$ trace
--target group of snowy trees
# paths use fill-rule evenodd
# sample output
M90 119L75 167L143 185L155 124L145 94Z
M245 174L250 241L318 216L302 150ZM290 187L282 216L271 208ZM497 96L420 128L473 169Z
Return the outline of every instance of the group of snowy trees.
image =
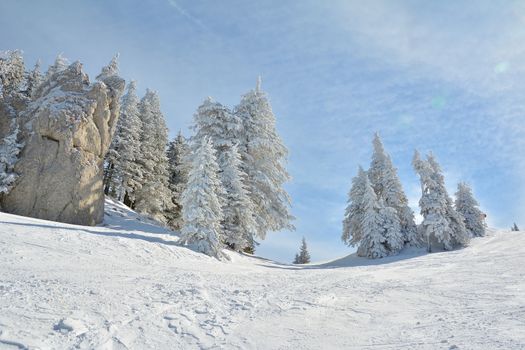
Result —
M232 110L208 97L195 113L193 129L195 133L190 140L190 152L188 158L191 162L186 187L182 194L182 214L183 224L181 241L211 256L222 257L222 249L225 245L236 251L253 252L256 244L256 239L264 239L268 231L274 231L293 227L291 223L292 217L289 211L290 200L282 185L290 179L285 167L287 151L275 129L275 119L267 95L262 91L259 78L256 88L243 95L239 104Z
M168 215L175 207L172 201L172 192L170 188L170 173L174 165L170 164L166 148L168 144L168 131L165 120L160 108L160 101L156 92L148 89L140 101L136 91L136 83L132 80L128 85L126 94L122 97L121 112L114 137L106 157L104 173L104 185L105 193L121 201L138 211L162 222L168 222L172 216ZM171 222L172 227L177 227L177 222Z
M260 79L255 89L242 96L241 102L232 110L210 98L206 99L194 115L193 135L188 142L180 133L171 143L167 143L167 130L157 94L149 89L140 101L136 94L136 84L131 82L122 100L121 113L115 136L105 161L105 192L138 211L163 222L175 229L181 229L182 235L180 242L209 255L221 258L223 248L228 247L236 251L254 252L257 239L264 239L267 232L293 227L291 223L292 217L289 212L290 200L282 185L290 178L285 168L287 151L275 129L275 119L267 95L260 89Z
M441 168L431 153L426 159L422 159L416 150L412 166L420 177L422 194L420 205L423 221L418 227L415 223L413 212L410 208L395 168L390 157L385 151L378 134L373 139L373 154L369 171L359 167L357 176L353 179L343 223L342 239L347 245L358 246L357 255L372 258L379 258L397 254L406 246L420 247L426 244L430 252L432 244L441 245L446 251L468 244L470 237L485 235L484 215L480 210L469 186L465 183L459 183L455 204L447 193Z

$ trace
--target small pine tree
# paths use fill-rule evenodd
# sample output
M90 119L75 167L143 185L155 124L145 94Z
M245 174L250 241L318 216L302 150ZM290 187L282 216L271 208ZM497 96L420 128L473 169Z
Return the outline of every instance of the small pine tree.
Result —
M46 73L45 80L49 79L52 75L58 72L63 71L69 66L69 62L62 54L58 54L56 58L53 65L51 65L48 69Z
M223 194L224 190L218 175L218 167L215 155L215 151L211 142L205 137L197 148L192 157L191 169L189 173L187 186L182 195L182 212L184 224L180 241L181 244L189 245L198 251L203 253L220 259L226 257L222 251L223 246L220 234L221 230L222 212L220 198Z
M511 227L511 231L519 231L519 229L516 223L514 223L512 229Z
M305 238L303 236L302 242L300 247L300 251L299 253L295 255L294 264L306 264L310 263L311 258L307 248L307 246Z
M41 72L40 71L40 60L38 60L35 65L32 71L28 72L26 75L26 95L29 97L33 97L35 91L40 85L43 81L43 77Z
M480 237L485 235L485 229L484 216L479 207L478 203L474 197L470 186L466 183L459 183L457 193L456 191L455 210L462 215L464 219L465 227L472 237Z
M22 53L19 49L12 51L7 51L0 55L0 86L2 94L5 97L13 92L18 93L23 83L25 76L25 68Z

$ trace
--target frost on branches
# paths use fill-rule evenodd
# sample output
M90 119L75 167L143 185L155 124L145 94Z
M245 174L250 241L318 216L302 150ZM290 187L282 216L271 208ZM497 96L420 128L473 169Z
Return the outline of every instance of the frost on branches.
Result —
M440 244L446 250L450 250L460 246L465 246L469 241L469 236L467 232L461 216L453 207L452 200L449 196L446 190L442 173L438 163L432 155L428 155L426 160L421 159L419 154L416 150L413 160L413 165L416 172L420 177L422 196L420 200L421 215L423 216L423 221L420 226L420 229L425 236L427 241L427 248L430 252L432 244Z
M286 160L288 152L277 132L275 126L275 118L267 96L261 89L261 82L259 78L256 88L243 96L239 104L234 108L234 114L242 121L242 127L239 139L239 150L242 161L242 167L247 176L245 181L247 189L254 206L254 213L258 237L264 239L268 231L276 231L284 229L293 229L292 221L293 217L290 213L290 198L282 186L291 178L286 170Z
M221 231L222 211L220 199L224 192L221 182L218 176L218 167L213 146L210 140L204 138L197 148L192 157L191 169L189 173L187 186L182 195L182 213L184 224L182 229L181 244L185 244L202 253L221 259L226 257L222 251L223 245L221 241Z
M467 183L462 182L458 184L458 188L456 193L455 208L457 212L463 216L466 229L472 237L480 237L485 235L485 228L484 215L479 208L479 205L473 195L472 190Z
M357 246L363 237L363 232L361 222L362 214L364 210L362 201L366 188L367 175L361 166L359 166L358 175L352 179L352 186L348 195L348 202L343 222L343 230L342 241L350 246Z

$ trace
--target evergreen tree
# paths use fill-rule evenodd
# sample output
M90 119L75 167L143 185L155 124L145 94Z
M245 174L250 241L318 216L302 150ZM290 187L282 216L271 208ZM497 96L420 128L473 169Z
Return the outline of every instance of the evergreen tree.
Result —
M223 247L220 234L221 230L222 211L220 199L224 191L220 180L218 177L218 167L213 146L210 140L204 138L200 143L192 155L191 169L189 173L187 186L182 195L182 212L184 225L182 229L181 244L189 245L198 251L208 255L216 257L220 259L226 257L222 251Z
M470 235L474 237L485 236L485 226L483 214L479 208L479 204L474 197L470 186L466 183L459 183L457 193L456 191L455 210L462 215L464 219L465 226Z
M446 190L441 169L435 159L432 155L427 156L427 160L422 159L416 150L413 161L414 168L420 177L422 193L420 203L421 213L424 219L421 225L421 229L427 240L427 248L430 253L431 249L431 242L435 240L443 245L444 249L449 250L459 246L463 246L467 244L469 239L468 234L465 228L461 215L456 212L452 205L452 201Z
M363 211L360 219L360 223L362 228L362 235L357 252L359 256L371 258L381 258L389 255L387 247L387 239L385 236L383 227L385 219L381 214L382 208L367 176L365 180L364 191L362 199L361 198Z
M182 215L182 208L181 197L187 183L188 174L190 166L188 163L189 151L189 147L182 133L179 131L177 137L169 143L167 154L169 166L169 186L171 193L171 200L174 208L166 214L169 226L176 230L180 230L183 224Z
M300 253L296 254L293 264L306 264L310 263L310 255L308 251L306 241L304 237L303 237L300 249Z
M352 179L352 186L348 195L348 202L343 222L343 227L342 240L346 245L355 246L362 240L363 234L361 223L361 218L364 210L362 201L366 188L367 175L361 166L359 166L358 175Z
M256 230L256 226L253 215L253 205L249 197L243 182L246 175L241 171L241 161L236 144L227 149L221 154L219 163L223 166L220 176L222 184L224 188L223 213L223 220L222 224L223 230L224 240L229 247L236 251L242 251L254 245L253 239Z
M421 238L418 234L417 227L414 220L414 214L408 205L408 200L404 192L395 167L394 167L390 157L385 151L385 149L377 132L374 137L373 144L374 152L373 150L372 161L368 173L371 183L378 198L383 200L385 206L394 208L399 219L401 232L405 243L409 245L418 246L422 244Z
M512 226L511 231L519 231L519 229L516 223L514 223L513 228Z
M242 127L239 139L239 151L241 155L243 170L246 174L246 187L254 204L254 213L258 237L264 239L268 231L277 231L283 229L293 229L291 222L293 218L289 211L290 199L283 187L284 183L290 179L285 167L288 152L277 132L275 126L275 117L272 111L267 95L261 89L261 83L259 78L256 88L243 96L238 106L235 107L234 114L242 121Z
M140 212L148 215L160 221L165 221L164 212L172 209L171 196L168 186L168 162L166 150L168 136L164 117L160 109L160 101L157 94L151 90L147 90L146 94L140 102L139 111L142 123L142 131L140 149L140 157L137 161L140 166L140 171L142 175L141 186L136 190L135 197L135 208Z

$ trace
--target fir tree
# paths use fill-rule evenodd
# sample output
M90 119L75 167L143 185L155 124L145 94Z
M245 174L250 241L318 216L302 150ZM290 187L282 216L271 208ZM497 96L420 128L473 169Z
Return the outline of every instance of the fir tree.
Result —
M306 264L310 263L310 255L308 251L306 241L304 237L303 237L299 253L295 255L294 264Z
M363 211L360 218L360 222L362 229L362 235L357 252L359 256L371 258L381 258L389 255L387 244L387 239L384 234L384 217L382 217L381 212L382 208L368 178L365 178L364 191L361 201Z
M256 88L243 96L239 104L235 107L234 114L242 121L242 127L239 139L239 151L241 155L243 171L247 174L245 181L251 200L254 204L254 213L258 237L264 239L268 231L276 231L287 228L293 229L291 222L293 218L289 211L290 199L283 186L290 178L286 170L287 150L277 132L275 126L275 118L267 96L261 89L261 83L259 78Z
M514 223L511 229L511 231L519 231L519 229L516 223Z
M164 117L160 109L160 101L157 94L151 90L147 90L146 94L142 99L140 103L139 111L142 123L142 131L140 149L140 157L137 161L140 166L140 171L142 175L141 186L137 190L135 194L135 208L140 212L148 215L160 221L165 221L164 213L172 208L171 199L171 195L168 186L168 161L166 153L167 140L168 136Z
M241 161L236 144L227 149L221 154L219 163L223 166L220 176L222 184L224 188L223 213L223 220L222 224L223 230L224 240L229 247L236 251L242 251L254 245L253 239L256 230L256 226L253 215L253 205L249 197L243 182L246 175L241 171Z
M188 174L190 166L188 163L189 151L189 147L182 133L179 131L177 137L169 143L167 154L169 166L169 186L171 193L171 200L173 205L173 209L166 213L169 226L176 230L180 230L183 224L182 215L182 208L181 197L187 183Z
M464 219L465 227L472 237L479 237L485 235L485 226L483 214L479 208L479 204L474 197L471 189L469 185L465 183L459 183L457 193L456 191L455 210L462 215Z
M181 244L188 245L200 252L220 259L226 257L222 251L223 247L220 234L221 230L222 212L220 198L224 191L220 180L218 177L218 167L213 146L210 140L204 138L200 143L192 155L191 169L189 173L187 186L182 195L182 212L184 225L182 229Z
M401 232L405 243L409 245L418 246L422 245L422 240L418 234L413 212L408 205L408 200L404 192L395 167L394 167L390 157L385 151L379 135L376 133L374 137L373 144L374 152L373 150L372 160L368 174L375 192L378 198L383 200L385 206L394 208L399 219Z

